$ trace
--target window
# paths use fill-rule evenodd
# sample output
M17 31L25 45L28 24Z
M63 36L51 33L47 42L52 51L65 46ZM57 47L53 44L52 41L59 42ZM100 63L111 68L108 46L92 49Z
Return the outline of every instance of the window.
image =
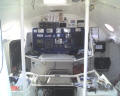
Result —
M107 24L105 24L105 28L108 28L106 29L112 32L114 31L114 29L111 25Z

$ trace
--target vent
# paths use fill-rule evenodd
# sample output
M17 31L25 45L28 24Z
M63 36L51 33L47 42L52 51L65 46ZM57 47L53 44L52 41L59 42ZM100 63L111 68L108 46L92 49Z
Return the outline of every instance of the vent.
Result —
M85 0L72 0L72 2L76 2L83 1Z
M79 2L81 0L72 0L72 2Z
M53 10L50 10L50 12L63 12L63 10L61 9L57 9Z

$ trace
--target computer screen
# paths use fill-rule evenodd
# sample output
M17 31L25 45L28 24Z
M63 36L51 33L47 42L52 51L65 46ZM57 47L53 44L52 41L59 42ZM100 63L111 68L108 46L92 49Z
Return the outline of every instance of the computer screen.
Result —
M60 27L66 27L66 23L60 23Z

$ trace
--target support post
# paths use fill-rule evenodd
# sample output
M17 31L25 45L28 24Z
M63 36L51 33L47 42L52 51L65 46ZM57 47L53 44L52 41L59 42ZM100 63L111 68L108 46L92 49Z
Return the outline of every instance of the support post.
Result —
M83 92L83 96L87 96L87 74L88 60L88 41L89 27L89 6L90 0L85 0L85 37L84 50L84 85L83 89L84 87Z
M21 53L22 67L22 71L23 85L23 90L24 92L27 87L26 84L26 72L25 59L25 47L24 34L24 0L21 0L20 3L20 10L21 22L20 20L21 31L20 36L21 34Z
M9 78L7 66L4 52L3 43L2 32L1 19L0 21L0 96L12 96L10 86Z

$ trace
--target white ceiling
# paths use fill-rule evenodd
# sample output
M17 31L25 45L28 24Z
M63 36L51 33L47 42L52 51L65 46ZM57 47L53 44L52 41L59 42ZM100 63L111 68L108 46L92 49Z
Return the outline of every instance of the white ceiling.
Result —
M105 32L105 31L107 32L104 27L104 24L107 23L113 26L115 29L116 34L118 34L119 32L119 36L120 38L120 0L90 0L93 1L97 1L93 3L95 4L95 9L90 12L90 21L94 23L95 25L101 27L99 28ZM35 17L38 16L43 15L50 12L50 10L55 9L61 9L65 10L63 11L64 13L73 14L80 16L84 16L84 2L82 2L72 3L71 0L69 0L69 2L67 6L60 6L52 7L43 5L42 0L35 0L35 3L33 2L34 0L24 0L25 6L25 19L31 20L30 19ZM14 20L16 16L17 18L15 19L19 18L20 14L20 0L0 0L0 20L2 15L2 18L7 18L5 19L12 18L13 21Z
M3 7L14 6L19 5L20 1L21 0L0 0L0 8ZM93 1L98 1L105 4L110 5L114 7L119 7L120 9L120 0L90 0ZM23 0L25 1L25 6L31 6L34 2L35 1L35 6L42 6L43 4L43 0ZM68 0L68 3L71 4L72 0ZM73 4L73 3L72 2L72 4Z
M43 15L50 12L50 10L56 9L60 9L65 10L62 12L70 14L75 14L81 16L85 16L83 15L84 13L84 4L85 6L84 2L80 2L74 3L70 2L73 0L67 0L69 1L67 6L58 6L54 7L46 6L43 4L43 0L24 0L25 6L24 5L25 13L25 18L34 18L32 17ZM108 16L107 13L111 14L112 11L112 14L117 17L113 17L116 18L120 18L120 12L115 10L120 10L120 0L90 0L93 1L97 1L93 4L95 4L95 8L94 10L89 13L91 13L90 15L96 16L101 19L104 19L106 20L106 17L108 20ZM3 17L8 15L9 14L14 14L12 15L18 14L19 16L20 10L20 0L0 0L0 16L3 15ZM110 15L109 19L113 18ZM103 17L104 15L104 18Z
M3 6L8 7L6 6L15 5L19 4L20 0L0 0L0 7ZM120 0L90 0L93 1L99 1L103 3L108 4L110 5L119 7L120 5ZM29 5L33 2L35 1L37 5L43 5L43 0L23 0L25 1L25 5ZM71 1L73 0L68 0L68 1L71 5Z
M43 0L24 0L25 6L25 16L28 17L28 16L31 17L29 16L34 17L32 16L37 15L47 13L50 11L48 10L55 9L63 9L65 13L77 14L82 13L80 14L84 14L84 3L82 2L72 3L72 0L68 0L68 4L69 5L65 6L49 7L44 5L43 2ZM7 10L8 11L7 9L11 8L16 9L15 7L19 7L20 3L20 0L0 0L0 9L4 9L3 8ZM110 6L114 8L114 7L119 8L120 8L120 0L90 0L93 1L97 1L97 3L99 3L103 4L107 6Z

